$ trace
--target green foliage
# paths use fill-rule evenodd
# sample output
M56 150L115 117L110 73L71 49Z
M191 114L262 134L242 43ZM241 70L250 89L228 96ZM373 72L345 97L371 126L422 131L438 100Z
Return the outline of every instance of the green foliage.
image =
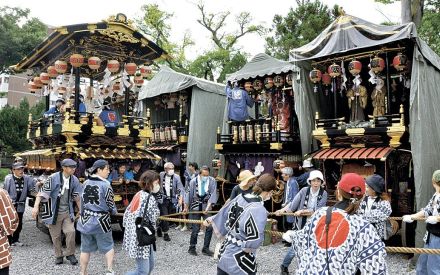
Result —
M27 134L28 120L28 114L32 112L34 120L41 117L45 107L45 103L41 102L35 106L30 109L29 104L26 98L24 98L18 107L5 106L4 108L0 110L0 133L3 133L0 137L0 143L5 145L6 152L10 155L16 152L23 151L31 148L31 144L26 138Z
M0 7L0 60L0 73L7 71L8 67L17 63L31 51L36 46L44 39L47 34L47 28L38 18L29 18L29 9L13 8L5 6L6 7Z
M266 52L275 57L284 60L288 60L290 50L304 45L310 42L324 30L337 16L338 7L336 5L331 11L327 6L316 0L312 2L308 0L304 1L297 1L298 5L296 9L290 8L289 12L286 17L279 15L275 15L272 27L270 30L274 35L266 37Z
M426 41L429 46L440 56L440 37L439 33L440 27L440 0L433 0L429 1L425 4L424 14L422 20L421 26L419 28L419 34L422 39Z
M171 58L158 62L164 64L165 63L173 69L180 72L187 73L188 61L185 55L185 49L194 44L189 32L185 32L183 37L180 43L175 43L170 40L170 34L171 26L168 22L173 15L173 14L162 11L157 4L145 4L141 9L144 13L142 18L137 19L138 28L151 37L154 42L168 53Z
M10 171L10 169L6 168L0 168L0 182L3 182L5 177L7 176L5 175L8 175Z

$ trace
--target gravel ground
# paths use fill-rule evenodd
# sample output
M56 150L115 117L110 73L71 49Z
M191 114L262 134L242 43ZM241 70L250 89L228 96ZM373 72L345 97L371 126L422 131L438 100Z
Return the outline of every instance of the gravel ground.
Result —
M54 264L53 249L48 236L35 227L35 221L31 220L30 209L28 206L24 218L24 222L22 234L20 238L25 245L24 247L12 247L13 261L10 270L10 275L42 275L79 274L79 266L73 266L67 263L58 266ZM162 274L166 275L179 274L216 274L216 263L213 258L201 255L201 249L203 241L203 236L199 236L199 243L197 249L199 253L198 257L191 256L187 252L189 244L190 234L188 231L183 233L174 229L170 229L170 234L172 241L168 243L159 238L157 245L158 249L153 274ZM259 274L280 274L279 266L287 250L281 243L263 247L258 250ZM122 250L122 233L118 232L119 226L116 225L114 234L115 240L115 258L114 269L116 274L124 274L135 266L134 261L127 257L126 253ZM389 254L388 261L389 274L415 274L415 271L409 271L408 266L409 261L404 256L396 254ZM100 274L105 274L105 267L103 255L93 253L89 267L89 274L93 275ZM211 249L213 250L217 239L214 236L211 243ZM79 261L80 250L78 245L76 255ZM293 264L289 269L293 272L295 264Z

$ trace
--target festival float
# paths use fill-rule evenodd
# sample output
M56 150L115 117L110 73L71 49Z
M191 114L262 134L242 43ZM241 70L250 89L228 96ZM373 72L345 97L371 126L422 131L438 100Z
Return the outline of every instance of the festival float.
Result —
M90 167L96 159L106 159L113 168L121 163L139 162L144 168L151 168L160 160L159 156L146 149L152 137L150 126L150 109L142 112L137 104L137 98L145 77L152 71L147 69L157 58L167 58L166 52L136 30L131 21L122 13L97 23L71 25L57 28L27 56L11 68L17 72L26 71L30 77L29 88L31 93L39 93L46 98L46 108L49 109L49 96L54 94L66 102L63 110L35 121L30 113L27 138L33 145L33 149L16 155L25 159L28 171L41 179L60 169L60 161L65 158L72 158L78 162L77 174L83 183L87 175L85 167ZM138 184L134 182L120 183L117 178L112 184L118 214L111 219L121 223L123 213L129 202L139 189ZM111 100L111 108L116 112L111 116L116 122L111 127L107 125L97 125L100 106L106 98ZM79 106L83 103L89 107L86 112L79 112ZM41 208L40 213L44 214L46 210ZM84 102L80 102L80 95L84 98ZM36 225L42 225L40 218Z
M200 166L210 164L215 155L215 151L212 145L216 140L216 126L222 122L225 102L224 86L217 83L177 72L163 65L140 93L138 99L142 101L145 107L151 110L151 123L152 137L147 149L162 157L162 163L169 161L175 165L175 169L183 176L187 162L196 162Z
M297 112L300 129L302 151L310 155L324 174L331 202L335 200L334 192L337 183L343 174L354 171L365 177L375 173L379 174L385 179L387 192L391 195L392 216L400 216L411 213L427 204L433 192L430 186L432 172L437 169L440 162L440 156L428 153L438 146L438 129L433 130L435 105L439 98L435 96L435 80L440 78L440 59L417 35L416 26L412 23L393 26L376 25L353 16L343 14L339 17L311 42L301 47L290 51L290 61L300 68L293 85L295 91ZM414 246L414 226L403 223L400 232L402 242L406 246ZM394 233L398 230L399 224L393 222Z

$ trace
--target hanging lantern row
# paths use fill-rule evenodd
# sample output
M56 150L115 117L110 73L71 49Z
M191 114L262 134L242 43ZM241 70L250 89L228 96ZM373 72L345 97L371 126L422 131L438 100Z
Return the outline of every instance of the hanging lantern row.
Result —
M322 74L321 71L315 68L310 71L309 78L311 82L315 84L322 81L323 85L331 85L331 78L335 78L340 76L342 72L341 66L335 63L329 66L326 73ZM397 71L401 71L405 70L408 66L408 58L403 53L398 53L393 60L393 66ZM377 74L381 73L385 67L385 63L384 59L376 55L371 61L369 66L374 73ZM353 59L348 65L348 69L351 74L355 76L361 73L362 68L362 64L360 61Z

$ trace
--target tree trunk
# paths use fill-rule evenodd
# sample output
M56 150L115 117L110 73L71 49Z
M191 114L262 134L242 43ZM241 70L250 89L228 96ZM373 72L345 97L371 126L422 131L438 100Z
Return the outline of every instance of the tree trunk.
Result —
M424 0L412 0L412 12L413 22L415 23L416 27L419 27L422 21L423 11L424 4Z
M401 0L401 16L402 24L404 24L412 22L411 9L411 0Z

